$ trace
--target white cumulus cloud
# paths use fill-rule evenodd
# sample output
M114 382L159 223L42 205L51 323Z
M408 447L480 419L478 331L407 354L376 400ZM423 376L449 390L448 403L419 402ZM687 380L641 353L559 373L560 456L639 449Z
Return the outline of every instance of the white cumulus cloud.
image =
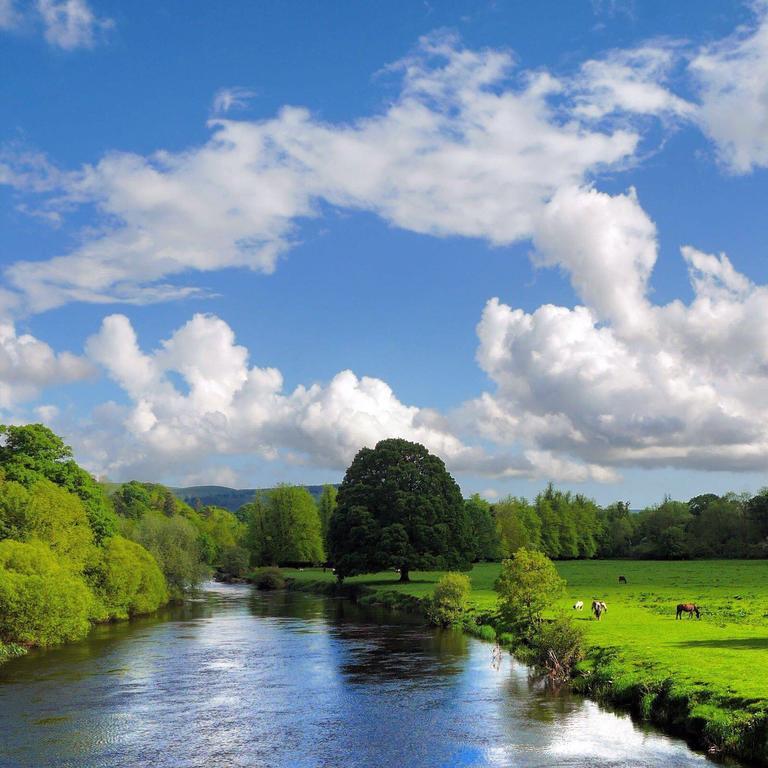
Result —
M752 26L742 28L731 36L699 51L690 64L690 70L699 83L701 104L697 115L703 129L716 144L722 161L733 173L746 173L755 168L768 166L768 3L756 3L757 22Z
M505 245L531 236L534 220L548 199L561 187L581 184L596 171L625 161L635 150L639 135L623 128L607 131L563 117L553 102L564 86L546 72L516 72L511 56L504 51L468 51L453 37L441 35L424 38L415 54L394 67L403 77L401 93L383 113L347 124L325 124L301 108L286 108L269 121L214 120L212 138L202 146L179 153L159 152L150 157L114 152L77 172L55 174L51 169L3 167L6 182L44 195L51 179L60 181L54 199L62 204L92 203L103 214L102 224L76 250L46 261L20 261L7 268L5 277L31 311L40 311L72 301L143 303L188 295L191 291L168 280L185 272L240 267L266 272L273 270L279 255L292 246L297 220L317 214L319 203L371 211L399 227L423 233L477 237Z
M584 305L570 308L545 304L530 314L494 299L488 302L479 327L478 361L497 389L465 405L461 415L483 437L500 445L521 443L610 472L625 466L666 466L705 469L755 470L768 468L768 287L755 285L736 270L726 256L707 254L689 246L682 248L695 297L688 306L677 300L660 307L649 300L649 280L656 257L655 228L633 194L612 196L589 189L577 189L552 199L553 216L542 216L542 234L535 237L542 263L559 265L566 270Z
M81 380L93 374L93 368L87 360L68 352L55 353L48 344L28 334L18 335L12 323L0 320L0 409L8 409L22 402L33 400L45 387Z

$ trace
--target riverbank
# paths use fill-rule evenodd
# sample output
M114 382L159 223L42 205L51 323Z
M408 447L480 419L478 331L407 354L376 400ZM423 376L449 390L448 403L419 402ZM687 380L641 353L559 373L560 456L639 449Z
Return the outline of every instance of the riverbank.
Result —
M640 561L568 561L556 565L568 582L568 595L557 608L571 612L585 631L588 656L578 668L573 688L587 696L625 710L712 754L729 755L761 765L768 765L768 633L768 570L761 561L644 562ZM398 610L421 611L420 601L431 595L441 572L413 573L411 582L402 585L393 572L349 578L341 588L345 597ZM480 564L472 570L471 614L478 623L473 633L491 642L496 638L494 582L499 570L498 564ZM333 574L317 569L286 571L293 587L330 594L337 593ZM675 620L674 606L683 598L703 605L702 621ZM588 606L594 596L605 600L610 608L600 623L589 618ZM575 600L583 600L587 608L581 614L571 608ZM618 575L625 576L627 584L619 584Z

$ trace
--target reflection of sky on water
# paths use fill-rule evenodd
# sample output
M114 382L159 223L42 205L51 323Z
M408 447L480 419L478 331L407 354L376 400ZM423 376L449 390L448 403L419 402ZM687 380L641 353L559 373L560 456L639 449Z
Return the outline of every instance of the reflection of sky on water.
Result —
M99 629L88 641L20 659L0 669L0 767L5 768L251 768L258 766L301 768L394 768L502 766L701 766L704 760L679 742L636 728L628 718L616 717L579 698L548 695L530 681L527 670L506 657L498 671L491 666L491 647L453 632L430 632L419 625L367 614L349 603L290 593L263 595L244 587L214 587L204 599L171 612L165 617Z

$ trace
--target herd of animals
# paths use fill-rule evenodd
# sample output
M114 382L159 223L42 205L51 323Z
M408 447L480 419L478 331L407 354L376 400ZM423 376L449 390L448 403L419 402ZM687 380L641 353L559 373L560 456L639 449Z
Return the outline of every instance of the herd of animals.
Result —
M694 615L700 620L701 608L694 603L681 603L676 606L676 619L681 619L683 614L687 613L690 620ZM591 610L595 618L599 621L603 613L607 612L607 606L605 602L601 600L593 599L591 605ZM580 611L584 609L584 602L580 600L573 604L573 609ZM626 576L620 575L617 580L621 584L628 584Z

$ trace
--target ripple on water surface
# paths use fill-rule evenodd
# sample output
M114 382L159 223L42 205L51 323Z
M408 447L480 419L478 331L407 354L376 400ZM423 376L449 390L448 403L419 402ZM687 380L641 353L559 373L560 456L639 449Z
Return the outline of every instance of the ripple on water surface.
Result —
M392 768L510 766L705 766L706 760L678 741L636 727L628 717L615 716L580 698L547 694L530 680L526 669L507 658L498 670L491 666L490 646L454 632L434 632L389 618L380 623L347 602L293 593L262 594L242 586L211 586L200 599L157 617L98 629L84 642L15 660L0 668L0 768L278 768Z

